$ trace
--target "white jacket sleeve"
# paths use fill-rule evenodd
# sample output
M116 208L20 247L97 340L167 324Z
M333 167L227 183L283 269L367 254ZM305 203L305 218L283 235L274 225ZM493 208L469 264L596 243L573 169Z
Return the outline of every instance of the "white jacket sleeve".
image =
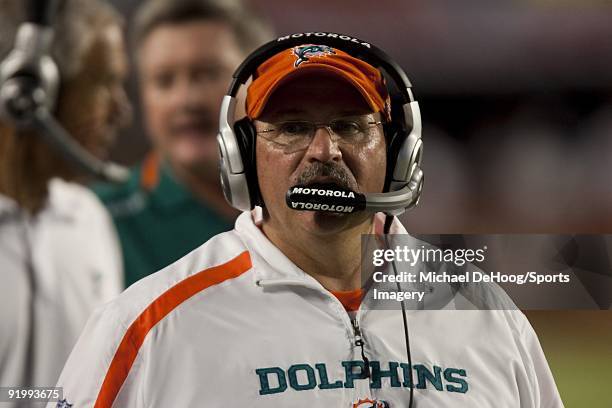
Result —
M524 314L520 312L522 318L519 326L520 334L520 351L530 383L529 385L530 391L521 392L521 406L529 406L537 408L564 408L552 374L543 351L538 340L537 335ZM523 402L523 397L528 395L530 401Z
M76 408L94 407L99 408L108 408L121 406L137 408L143 406L137 396L136 387L128 381L123 381L123 374L128 375L122 369L126 362L125 356L117 352L121 343L127 341L124 337L128 325L123 324L115 304L109 303L92 314L76 345L72 351L60 376L57 386L63 388L63 396L65 403L73 405L49 404L47 408L69 406ZM120 390L122 395L118 396Z

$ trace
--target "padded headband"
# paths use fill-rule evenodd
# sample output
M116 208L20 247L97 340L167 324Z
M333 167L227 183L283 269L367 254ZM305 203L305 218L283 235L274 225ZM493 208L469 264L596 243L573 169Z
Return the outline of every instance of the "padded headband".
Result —
M413 102L414 98L410 89L412 85L402 68L395 62L381 49L371 44L353 37L334 33L320 32L310 32L306 33L298 33L280 37L261 46L250 54L236 70L233 76L233 80L226 95L235 97L239 89L256 71L260 65L273 56L287 49L308 43L320 45L325 45L345 51L354 57L362 60L377 68L382 69L385 75L394 82L396 86L389 89L393 101L402 104Z

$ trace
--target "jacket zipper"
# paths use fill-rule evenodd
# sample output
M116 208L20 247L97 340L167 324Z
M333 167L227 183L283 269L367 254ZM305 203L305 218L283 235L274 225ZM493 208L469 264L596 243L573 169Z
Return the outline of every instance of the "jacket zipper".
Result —
M366 378L371 378L370 363L364 352L364 347L365 343L356 317L355 319L350 319L353 327L355 340L355 346L360 347L361 355L362 359L364 363L364 373L366 374Z
M361 309L360 309L354 319L349 318L353 330L354 340L354 345L360 348L361 356L364 363L364 373L366 374L366 378L371 378L371 372L369 359L366 357L364 349L365 347L365 343L359 326L358 319ZM293 285L307 287L319 291L323 288L301 279L269 279L271 280L258 281L255 283L259 286ZM339 300L329 293L324 293L331 297L338 304L348 318L344 309L340 304Z

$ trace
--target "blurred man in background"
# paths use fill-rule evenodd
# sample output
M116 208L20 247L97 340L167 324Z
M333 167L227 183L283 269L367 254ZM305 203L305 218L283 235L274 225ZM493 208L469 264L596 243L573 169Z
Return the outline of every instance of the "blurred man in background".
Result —
M220 103L230 83L233 72L247 54L271 36L266 26L240 3L209 0L151 0L143 3L136 13L133 34L134 48L146 129L153 145L153 151L133 170L130 180L122 186L97 186L96 191L112 213L122 244L127 285L170 264L218 233L230 229L237 212L226 204L219 182L216 138Z
M121 267L119 247L111 219L95 196L87 189L75 183L83 177L35 132L17 129L7 117L0 117L0 386L20 387L53 386L68 355L92 310L121 291ZM120 17L110 5L98 0L66 0L61 4L53 25L55 36L50 55L58 66L60 77L59 97L53 112L63 127L88 151L98 156L104 156L117 131L129 116L129 106L122 84L128 71ZM17 0L0 0L0 59L4 59L11 51L18 28L25 17L25 3ZM26 401L24 406L33 407L32 401Z

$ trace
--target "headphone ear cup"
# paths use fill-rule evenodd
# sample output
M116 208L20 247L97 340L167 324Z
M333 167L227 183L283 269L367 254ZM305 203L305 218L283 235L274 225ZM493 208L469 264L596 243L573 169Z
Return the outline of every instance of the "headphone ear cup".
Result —
M423 175L421 164L423 149L423 144L419 134L413 134L407 135L402 128L392 122L384 125L384 129L388 145L387 152L387 163L385 185L384 192L395 191L409 184L414 184L413 188L418 192L408 209L414 206L419 202L423 184Z
M257 205L262 205L263 203L259 189L255 155L255 150L256 131L254 125L247 116L235 122L234 129L241 156L243 161L244 170L246 178L248 191L250 199L251 208Z
M391 122L389 123L383 123L383 129L387 144L387 154L386 173L384 187L384 192L389 192L398 159L399 153L406 135L400 135L400 130L395 123Z

